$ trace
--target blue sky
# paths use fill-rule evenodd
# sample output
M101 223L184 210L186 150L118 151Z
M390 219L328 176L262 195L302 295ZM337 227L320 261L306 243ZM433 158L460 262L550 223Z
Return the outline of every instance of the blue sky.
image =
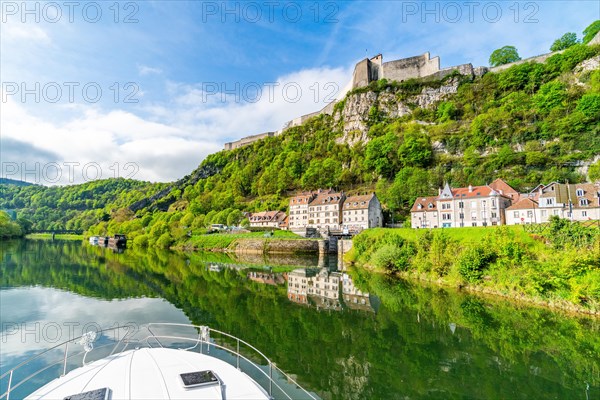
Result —
M0 27L2 98L0 105L2 176L50 184L78 182L97 177L98 164L102 177L127 176L132 172L120 170L128 162L136 165L135 178L156 181L174 180L192 171L206 155L219 150L223 143L247 135L276 130L291 118L323 108L335 89L344 89L356 61L382 52L385 61L429 52L441 57L442 67L471 62L475 65L486 65L490 52L505 45L516 45L522 57L546 53L554 40L567 32L576 32L581 38L581 31L600 16L600 1L549 1L527 2L503 1L393 1L319 2L311 0L298 2L268 1L174 1L86 2L27 2L25 10L22 2L2 1L2 19ZM69 172L64 162L78 164ZM23 97L23 88L32 91Z

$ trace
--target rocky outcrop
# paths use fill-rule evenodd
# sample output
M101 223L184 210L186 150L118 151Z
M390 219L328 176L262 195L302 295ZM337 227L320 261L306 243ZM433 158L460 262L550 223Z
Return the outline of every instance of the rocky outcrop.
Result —
M574 68L574 72L577 74L595 70L600 69L600 55L591 58L583 61Z
M442 100L449 95L457 93L459 83L459 79L453 79L446 84L436 88L425 87L419 95L415 96L414 101L419 107L423 108L427 108Z
M377 116L393 119L411 114L412 110L409 105L425 108L431 107L448 96L457 92L459 84L459 78L453 78L441 86L435 87L424 86L420 93L407 97L402 95L401 88L394 91L390 89L381 92L369 91L352 94L346 98L343 108L334 113L334 123L341 124L342 136L338 139L338 143L345 143L351 146L359 142L365 142L369 140L368 136L369 124L372 112L376 112Z

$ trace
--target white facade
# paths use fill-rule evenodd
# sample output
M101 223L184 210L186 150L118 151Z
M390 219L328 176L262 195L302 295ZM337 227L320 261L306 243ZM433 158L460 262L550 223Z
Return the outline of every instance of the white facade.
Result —
M350 231L361 231L361 230L383 226L383 216L381 204L375 194L359 196L353 196L346 198L343 204L342 215L342 225Z
M552 216L578 221L600 220L600 186L593 184L560 184L555 182L545 186L541 186L521 200L506 210L506 225L516 225L542 223L547 223Z
M411 227L416 228L439 228L489 226L504 225L504 210L511 205L512 197L519 194L503 182L498 180L490 185L451 189L447 183L437 196L423 197L416 200L411 210Z

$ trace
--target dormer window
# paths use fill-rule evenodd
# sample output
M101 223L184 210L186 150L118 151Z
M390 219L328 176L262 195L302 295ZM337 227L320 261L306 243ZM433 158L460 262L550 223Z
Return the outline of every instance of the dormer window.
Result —
M420 209L422 209L422 205L420 204L418 204L417 208Z
M432 203L429 203L428 206L429 209L432 209L434 207Z
M583 199L580 199L580 205L583 206L588 206L589 204L589 200L585 198L581 198Z
M577 189L576 192L576 196L579 197L585 196L584 195L584 190L582 189Z

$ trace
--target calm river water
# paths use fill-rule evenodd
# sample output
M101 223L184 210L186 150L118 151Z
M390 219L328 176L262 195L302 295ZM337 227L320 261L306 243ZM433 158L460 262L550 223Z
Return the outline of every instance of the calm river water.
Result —
M43 349L98 326L105 327L153 322L175 322L200 324L228 332L253 344L306 388L326 399L600 399L600 321L583 317L569 317L549 311L442 289L417 286L380 276L370 276L337 270L336 262L322 263L312 258L233 259L225 255L126 249L122 254L78 242L23 240L0 243L0 315L2 326L0 349L0 374ZM31 391L41 383L34 380L24 391ZM3 380L0 395L8 384Z

